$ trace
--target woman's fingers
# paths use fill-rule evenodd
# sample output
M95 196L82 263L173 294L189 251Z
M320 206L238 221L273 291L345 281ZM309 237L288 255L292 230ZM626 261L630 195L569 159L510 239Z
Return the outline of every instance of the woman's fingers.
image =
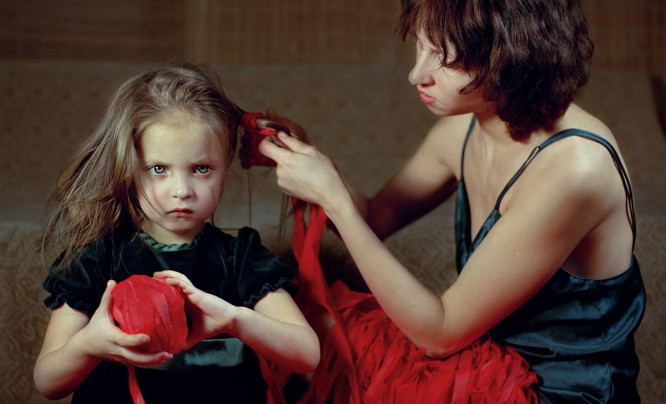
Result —
M278 146L269 139L267 138L260 143L258 148L261 153L267 157L272 159L279 165L283 165L288 161L294 157L294 154L310 154L310 152L313 148L309 145L292 136L290 136L283 132L278 133L279 140L283 143L284 147Z
M279 132L278 137L283 144L287 146L291 150L298 153L303 153L308 150L310 146L304 143L297 138L293 136L289 136L289 135L283 132Z

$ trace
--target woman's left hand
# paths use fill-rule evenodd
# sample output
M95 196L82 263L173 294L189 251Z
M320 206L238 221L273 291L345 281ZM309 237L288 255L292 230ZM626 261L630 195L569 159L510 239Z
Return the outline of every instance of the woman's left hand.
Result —
M212 337L221 333L228 333L233 326L236 311L237 307L216 296L202 291L195 287L187 277L181 273L174 271L167 270L153 273L154 277L165 281L170 285L180 288L183 292L187 300L186 307L186 311L190 316L192 320L192 326L183 349L188 349L200 341L206 338Z

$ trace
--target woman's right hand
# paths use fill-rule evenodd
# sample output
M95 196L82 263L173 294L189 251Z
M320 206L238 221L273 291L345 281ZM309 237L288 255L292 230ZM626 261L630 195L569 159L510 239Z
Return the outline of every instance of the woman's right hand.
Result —
M327 215L333 219L332 212L344 207L349 207L348 203L353 203L350 193L333 162L324 154L317 149L281 132L278 136L285 147L280 147L267 140L262 141L259 146L259 151L277 163L276 173L278 186L287 194L302 200L319 205L326 211Z
M310 142L306 132L303 127L302 127L288 118L278 115L277 111L273 108L268 108L266 111L266 117L276 122L289 128L291 135L297 138L306 144L310 144Z

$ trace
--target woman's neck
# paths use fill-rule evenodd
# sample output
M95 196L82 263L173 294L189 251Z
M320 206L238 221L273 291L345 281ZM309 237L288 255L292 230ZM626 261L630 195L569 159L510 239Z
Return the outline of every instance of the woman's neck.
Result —
M486 114L476 114L482 141L490 147L499 148L512 148L526 146L530 148L541 143L553 133L541 130L533 132L525 141L518 141L512 138L507 125L499 116L493 113Z
M491 113L481 114L477 113L476 116L479 128L481 140L485 143L499 147L506 145L510 145L516 142L511 136L506 123L500 119L498 115Z

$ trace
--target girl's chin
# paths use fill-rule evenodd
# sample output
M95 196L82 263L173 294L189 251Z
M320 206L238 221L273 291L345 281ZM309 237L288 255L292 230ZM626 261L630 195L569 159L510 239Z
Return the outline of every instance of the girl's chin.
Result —
M204 224L193 227L191 226L176 226L162 227L158 229L143 229L143 231L160 244L184 244L192 242L203 228Z

